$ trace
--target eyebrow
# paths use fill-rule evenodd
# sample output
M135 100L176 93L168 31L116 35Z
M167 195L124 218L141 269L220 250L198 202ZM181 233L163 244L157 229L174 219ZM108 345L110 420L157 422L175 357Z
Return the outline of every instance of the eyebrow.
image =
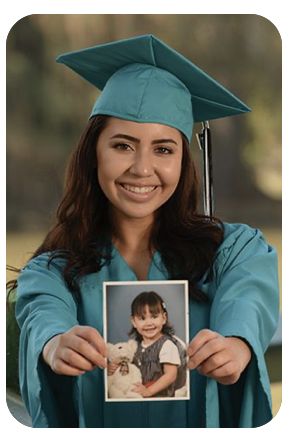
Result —
M140 139L137 138L129 135L123 134L115 134L115 135L110 138L113 139L124 139L135 142L136 143L140 143ZM163 139L156 139L152 141L152 144L169 143L173 143L177 145L179 144L174 140L170 138L165 138Z

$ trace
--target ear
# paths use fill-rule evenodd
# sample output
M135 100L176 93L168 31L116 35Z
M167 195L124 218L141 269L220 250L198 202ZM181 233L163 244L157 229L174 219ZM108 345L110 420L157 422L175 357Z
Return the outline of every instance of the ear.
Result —
M132 317L129 319L131 320L131 324L132 324L135 329L136 327L136 323L135 325L134 318Z

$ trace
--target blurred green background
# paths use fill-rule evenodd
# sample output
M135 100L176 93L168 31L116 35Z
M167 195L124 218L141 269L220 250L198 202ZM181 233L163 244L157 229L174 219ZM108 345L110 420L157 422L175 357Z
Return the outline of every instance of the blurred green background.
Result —
M114 40L148 33L152 33L183 54L228 88L252 108L251 113L212 122L215 205L215 215L226 221L243 222L261 228L279 253L279 271L281 266L281 43L280 34L271 22L257 15L166 15L53 15L33 15L23 18L14 25L7 38L7 263L14 266L21 267L39 243L54 219L55 211L63 190L64 171L69 153L77 142L87 120L98 92L93 86L82 80L73 72L55 62L55 57L61 53ZM278 410L281 398L281 356L279 345L268 352L268 362L273 383L274 413ZM17 332L10 315L7 320L8 328L8 385L17 387L15 353ZM194 139L193 148L196 159L201 162Z

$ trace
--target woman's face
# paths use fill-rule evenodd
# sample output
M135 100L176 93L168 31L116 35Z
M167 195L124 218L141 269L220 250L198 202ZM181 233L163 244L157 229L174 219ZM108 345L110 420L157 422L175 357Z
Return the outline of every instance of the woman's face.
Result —
M182 136L178 130L164 125L153 123L140 123L118 119L112 117L98 139L97 148L97 157L98 179L101 188L113 207L113 212L131 218L141 218L154 217L154 212L166 202L173 194L178 184L180 178L182 157Z

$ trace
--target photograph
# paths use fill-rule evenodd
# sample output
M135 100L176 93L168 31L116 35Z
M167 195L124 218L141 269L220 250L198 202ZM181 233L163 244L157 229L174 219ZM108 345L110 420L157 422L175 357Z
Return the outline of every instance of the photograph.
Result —
M106 401L131 401L176 400L189 399L189 371L187 367L187 353L189 320L188 319L188 281L137 281L135 282L104 282L104 338L107 345L107 354L108 364L105 373L105 391Z

